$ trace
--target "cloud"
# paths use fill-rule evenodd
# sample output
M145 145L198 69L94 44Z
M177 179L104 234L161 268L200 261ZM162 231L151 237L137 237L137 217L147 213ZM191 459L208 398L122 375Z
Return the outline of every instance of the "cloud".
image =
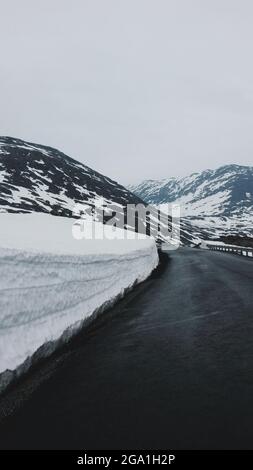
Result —
M2 5L1 46L0 103L1 133L54 146L94 168L124 183L142 179L185 174L201 169L231 163L251 164L253 143L253 66L251 62L253 34L251 22L253 6L250 1L217 0L210 2L179 0L129 0L125 2L117 0L77 0L73 2L62 0L40 2L39 6L30 0L13 0Z

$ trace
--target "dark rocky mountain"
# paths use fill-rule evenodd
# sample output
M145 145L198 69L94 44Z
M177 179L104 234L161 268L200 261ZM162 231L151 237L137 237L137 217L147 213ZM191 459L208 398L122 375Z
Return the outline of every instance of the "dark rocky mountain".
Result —
M160 180L147 180L137 185L128 187L130 190L147 202L152 204L175 203L180 204L183 217L194 225L209 231L210 235L225 234L229 233L253 236L253 167L249 167L236 165L227 165L214 170L207 170L200 173L196 173L184 178L172 178Z
M0 137L0 212L21 213L40 212L69 217L73 217L73 209L76 203L84 203L92 207L101 206L101 200L105 204L117 204L125 212L127 204L136 204L143 203L141 198L111 179L97 172L57 150L52 148L9 137ZM190 224L186 223L181 226L181 240L183 244L190 244L194 242L199 242L199 238L204 236L201 231L193 229ZM156 222L156 216L151 214L150 226ZM168 215L161 219L161 224L168 224ZM128 228L137 230L135 226L128 226Z
M8 137L0 137L0 210L10 212L31 212L36 211L68 216L72 214L74 204L86 202L93 204L102 197L108 202L113 202L123 206L127 203L137 204L141 202L139 198L117 183L69 157L57 150L49 147L30 143L21 140Z

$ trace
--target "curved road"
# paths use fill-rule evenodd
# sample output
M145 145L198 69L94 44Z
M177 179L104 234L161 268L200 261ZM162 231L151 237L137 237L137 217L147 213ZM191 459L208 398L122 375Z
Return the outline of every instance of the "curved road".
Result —
M0 427L0 448L31 448L134 449L208 449L253 449L253 260L227 254L190 249L182 249L170 254L169 262L163 273L140 286L114 308L105 321L99 322L96 327L77 341L55 372L40 386L14 415L5 420Z

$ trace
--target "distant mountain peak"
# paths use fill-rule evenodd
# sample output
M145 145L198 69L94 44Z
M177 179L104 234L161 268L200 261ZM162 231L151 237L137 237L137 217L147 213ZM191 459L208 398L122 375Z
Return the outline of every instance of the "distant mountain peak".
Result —
M148 203L155 204L178 203L181 207L182 215L196 226L207 230L213 235L216 230L222 233L232 232L232 233L253 236L253 167L246 166L235 164L227 164L213 170L209 169L201 172L191 174L190 176L157 180L145 180L138 185L130 186L131 191L143 199Z

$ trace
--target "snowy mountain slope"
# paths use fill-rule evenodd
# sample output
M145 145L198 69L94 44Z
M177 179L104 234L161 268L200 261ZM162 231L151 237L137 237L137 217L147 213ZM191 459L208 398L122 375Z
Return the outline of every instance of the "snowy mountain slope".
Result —
M140 202L139 198L117 183L69 157L58 150L43 146L29 143L21 140L8 137L0 137L0 212L40 212L51 213L68 216L72 214L74 203L85 202L93 204L102 197L109 202L121 204L131 203L135 204Z
M159 181L147 180L135 186L130 186L129 189L147 202L152 204L175 203L180 204L182 216L194 225L208 231L210 235L220 233L240 233L253 236L253 167L247 167L236 165L228 165L215 170L208 170L200 173L196 173L184 178L176 178L164 179Z
M143 203L142 199L135 195L127 189L117 183L55 149L9 137L0 137L0 212L22 213L41 212L70 217L73 217L73 209L76 203L85 204L92 207L100 206L102 199L105 204L116 204L121 208L121 212L125 213L127 204L136 204ZM185 244L198 243L199 239L204 237L201 230L192 228L190 224L181 224L181 242ZM155 226L158 218L155 214L151 220L151 225ZM135 223L126 224L126 228L136 230Z
M131 240L75 240L72 236L72 225L80 223L69 218L51 216L47 214L33 213L35 214L0 214L0 264L1 268L0 277L0 373L7 369L13 369L20 365L40 347L46 343L58 340L65 333L61 341L67 341L82 324L84 320L90 317L96 310L122 296L125 290L146 279L159 262L154 240L148 237ZM48 343L37 357L47 355L54 350L57 344ZM6 382L6 373L0 382L0 391ZM30 357L26 362L25 368L29 367L33 361ZM12 374L7 374L8 380L12 378ZM106 228L112 231L112 226ZM25 369L21 367L20 374Z

